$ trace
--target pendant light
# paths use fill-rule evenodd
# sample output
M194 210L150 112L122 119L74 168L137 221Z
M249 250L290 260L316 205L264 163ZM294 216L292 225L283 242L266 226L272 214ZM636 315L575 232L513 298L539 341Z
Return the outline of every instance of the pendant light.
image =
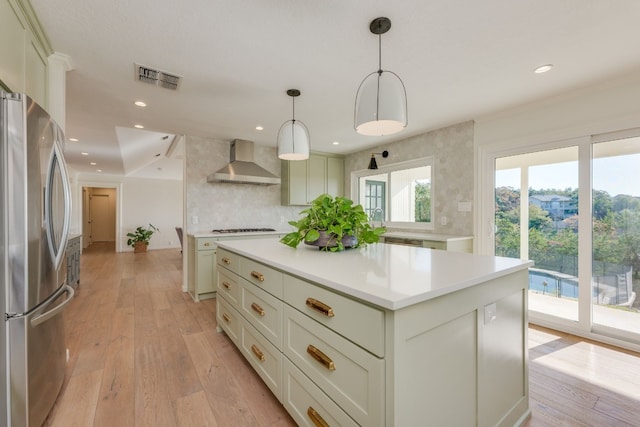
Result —
M296 89L290 89L285 93L292 97L293 113L293 119L285 122L281 127L278 133L277 145L278 149L278 158L285 160L305 160L309 158L310 138L308 130L304 123L295 119L295 97L300 96L300 91Z
M375 136L389 135L402 130L408 125L406 91L403 83L399 76L391 71L383 70L381 64L381 35L387 32L391 27L391 21L385 17L380 17L373 20L370 24L370 31L379 36L379 65L378 70L368 75L359 86L355 101L354 126L357 132L364 135Z

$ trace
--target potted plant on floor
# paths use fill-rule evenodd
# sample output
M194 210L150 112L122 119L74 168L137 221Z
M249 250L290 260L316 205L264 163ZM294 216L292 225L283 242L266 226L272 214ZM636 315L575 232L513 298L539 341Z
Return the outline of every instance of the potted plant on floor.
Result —
M354 205L352 200L342 197L333 197L327 194L323 194L314 200L309 207L300 212L303 217L297 221L289 221L290 225L294 226L297 230L282 237L279 241L295 249L303 241L307 244L317 246L324 251L341 251L347 248L354 248L366 246L366 244L379 242L379 236L386 231L386 227L372 227L369 223L369 219L361 205Z
M146 252L151 237L155 231L160 231L156 227L149 223L149 227L147 228L141 226L136 228L135 232L126 233L129 238L127 241L128 245L134 248L134 253Z

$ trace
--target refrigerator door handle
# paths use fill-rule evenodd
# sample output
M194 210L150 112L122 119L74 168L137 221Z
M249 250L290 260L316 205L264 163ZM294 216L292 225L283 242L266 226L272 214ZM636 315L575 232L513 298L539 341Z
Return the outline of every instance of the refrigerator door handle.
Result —
M71 192L68 174L65 164L63 155L57 135L54 141L47 174L48 178L45 193L45 220L47 223L46 230L48 239L49 247L56 269L60 267L65 254L70 224L72 204L71 197ZM56 169L60 175L62 187L63 209L62 228L59 241L55 239L52 199Z
M74 296L74 290L70 285L64 284L60 289L62 290L58 296L63 293L67 293L67 297L64 302L58 305L54 308L50 310L33 317L30 322L32 327L35 327L45 322L55 316L61 312L65 309L66 305L70 303ZM51 299L52 302L57 299L57 297ZM47 304L42 307L45 308L50 304Z

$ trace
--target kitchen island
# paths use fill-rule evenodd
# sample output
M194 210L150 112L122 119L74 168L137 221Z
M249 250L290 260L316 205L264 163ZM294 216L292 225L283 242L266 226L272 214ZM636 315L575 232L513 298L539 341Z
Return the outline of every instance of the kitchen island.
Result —
M218 242L217 321L298 424L305 425L427 426L520 426L528 418L527 311L528 261L381 243L339 253L326 253L305 245L293 250L273 239Z

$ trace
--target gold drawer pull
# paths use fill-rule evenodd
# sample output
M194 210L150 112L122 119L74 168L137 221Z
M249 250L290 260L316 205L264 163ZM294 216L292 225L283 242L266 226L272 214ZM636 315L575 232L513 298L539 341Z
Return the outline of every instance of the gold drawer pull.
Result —
M312 345L308 345L307 349L307 353L311 355L312 357L323 365L329 370L332 371L336 369L333 361L326 355L321 351Z
M261 307L256 303L252 303L251 306L251 308L261 316L265 316L265 312L263 308Z
M335 315L333 309L329 306L320 301L317 300L312 298L307 298L306 303L307 306L317 311L318 311L328 317L334 317Z
M224 313L222 316L225 322L229 323L231 319L230 318L228 315L229 314Z
M202 245L206 247L211 246L211 243L210 242L207 242Z
M231 260L229 258L225 257L223 257L222 260L223 263L227 265L231 264Z
M261 282L263 282L265 279L264 275L258 272L252 270L251 275L253 277Z
M222 283L225 288L225 289L229 290L231 287L232 286L228 283L223 281Z
M265 361L265 357L263 353L254 345L252 345L251 348L252 352L256 355L259 360L263 362Z
M309 408L308 406L307 414L313 423L316 427L330 427L328 423L319 415L315 409L310 406Z

